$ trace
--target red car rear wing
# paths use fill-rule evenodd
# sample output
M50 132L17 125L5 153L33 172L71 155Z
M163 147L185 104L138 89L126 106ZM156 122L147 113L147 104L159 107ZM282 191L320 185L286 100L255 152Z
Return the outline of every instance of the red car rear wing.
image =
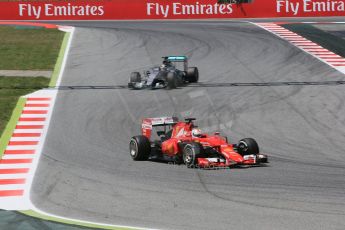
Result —
M152 128L156 126L163 126L176 124L178 122L178 118L174 117L160 117L156 118L147 118L143 119L142 124L142 135L146 136L149 140L151 137Z

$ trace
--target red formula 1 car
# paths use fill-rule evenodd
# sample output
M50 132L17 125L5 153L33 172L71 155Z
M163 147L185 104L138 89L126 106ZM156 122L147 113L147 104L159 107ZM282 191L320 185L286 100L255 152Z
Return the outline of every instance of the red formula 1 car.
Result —
M198 167L202 168L213 167L227 167L235 165L257 165L261 163L268 163L267 156L259 153L259 148L257 142L251 138L245 138L240 140L238 144L230 144L226 138L217 133L210 135L203 133L195 126L193 122L196 118L187 118L184 123L173 117L161 117L159 118L149 118L143 119L142 126L142 135L132 137L129 144L130 154L133 160L159 160L170 161L178 163L183 163L190 167ZM157 140L151 140L153 135L157 135ZM156 133L152 132L155 128Z

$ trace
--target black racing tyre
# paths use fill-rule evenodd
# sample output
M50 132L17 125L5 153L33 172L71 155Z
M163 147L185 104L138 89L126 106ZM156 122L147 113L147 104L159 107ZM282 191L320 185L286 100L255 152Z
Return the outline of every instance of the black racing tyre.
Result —
M149 139L145 136L141 135L137 136L135 136L131 138L129 145L130 154L133 160L138 161L143 160L147 160L151 152L151 147Z
M174 72L169 72L167 75L167 89L175 89L177 86L177 84L176 80L177 82L176 76Z
M198 82L199 78L199 72L197 67L191 67L187 69L187 79L190 83L194 83Z
M184 80L184 76L176 76L176 87L180 87L183 86Z
M182 159L183 159L184 164L188 167L192 167L196 166L197 162L197 158L203 155L203 148L201 144L199 143L191 142L193 143L186 144L183 149Z
M240 140L237 146L237 149L238 153L242 155L242 156L246 155L259 154L259 147L256 141L252 138L245 138L241 140Z
M139 72L132 72L130 76L130 83L134 83L141 82L141 76Z

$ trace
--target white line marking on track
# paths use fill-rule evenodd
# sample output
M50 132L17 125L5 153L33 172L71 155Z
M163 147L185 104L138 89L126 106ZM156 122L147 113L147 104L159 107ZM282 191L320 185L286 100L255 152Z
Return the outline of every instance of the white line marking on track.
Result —
M86 221L78 219L76 219L68 218L52 214L45 212L37 208L32 204L32 210L33 210L43 215L45 215L60 219L76 222L79 222L87 224L93 224L106 227L121 228L135 229L142 230L157 230L159 229L150 228L146 228L130 226L120 225L113 225L96 222Z

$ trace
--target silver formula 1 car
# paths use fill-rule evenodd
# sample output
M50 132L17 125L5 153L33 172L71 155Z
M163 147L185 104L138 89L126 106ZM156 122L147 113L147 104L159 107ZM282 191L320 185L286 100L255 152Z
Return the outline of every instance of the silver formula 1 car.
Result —
M181 86L186 83L193 83L198 82L199 76L198 67L188 67L188 58L185 56L168 56L163 58L163 62L161 66L157 66L153 67L148 70L144 71L142 76L139 72L132 72L129 80L128 87L134 89L150 88L153 89L162 88L173 89L177 87Z

